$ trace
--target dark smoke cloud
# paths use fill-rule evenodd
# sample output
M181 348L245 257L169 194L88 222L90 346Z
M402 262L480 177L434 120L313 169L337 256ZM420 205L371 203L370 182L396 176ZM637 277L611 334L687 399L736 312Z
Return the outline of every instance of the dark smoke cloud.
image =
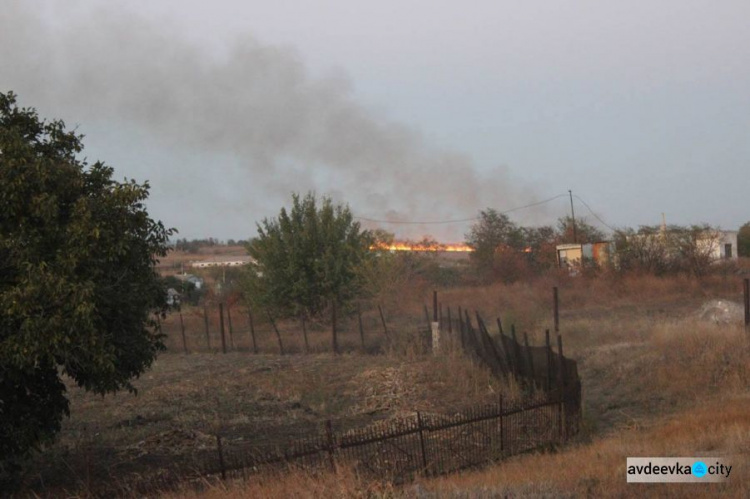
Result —
M235 238L253 230L249 222L286 203L290 192L313 190L349 203L357 214L393 220L434 220L472 217L483 207L507 208L537 200L529 187L510 181L503 167L480 174L468 156L432 146L416 130L389 121L356 102L350 83L343 77L311 78L297 52L288 48L264 45L249 37L235 42L223 55L212 54L163 25L117 9L83 10L60 24L33 9L33 4L12 2L0 12L0 89L17 91L23 104L56 111L81 123L108 123L149 137L149 143L185 154L192 150L207 162L166 162L160 165L176 178L169 186L151 182L175 204L184 193L202 190L201 203L190 208L178 225L182 233L212 235L212 219L244 220L241 232L228 232ZM419 237L426 233L445 239L460 240L467 226L387 226L403 237ZM210 181L216 175L231 179L230 186ZM190 215L200 229L184 227ZM156 178L170 178L162 170Z

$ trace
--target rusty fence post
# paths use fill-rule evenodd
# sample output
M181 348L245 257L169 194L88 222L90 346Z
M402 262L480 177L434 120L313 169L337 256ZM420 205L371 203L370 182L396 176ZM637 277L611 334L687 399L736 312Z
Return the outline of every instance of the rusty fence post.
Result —
M329 456L329 463L332 471L336 473L335 458L335 440L331 421L330 419L326 421L326 428L327 444L328 442L327 448Z
M379 303L378 308L383 328L386 339L390 341L390 337L386 321L382 307Z
M233 339L233 327L231 313L231 308L228 304L226 309L227 315L230 344L231 349L235 351L235 345Z
M252 311L251 309L248 309L248 314L249 326L252 339L253 349L254 354L258 354L258 350L257 345L255 332L253 316Z
M188 353L186 338L185 327L183 317L181 310L180 309L179 315L180 319L180 323L182 336L184 353Z
M553 288L553 302L554 324L554 329L555 333L559 333L559 300L558 289L555 285Z
M279 347L280 351L280 355L285 355L285 351L283 345L281 336L276 324L271 314L267 310L267 315L270 322L274 330L277 337Z
M225 355L227 352L225 335L224 318L224 312L223 303L219 303L220 326L221 339L222 343L222 351Z

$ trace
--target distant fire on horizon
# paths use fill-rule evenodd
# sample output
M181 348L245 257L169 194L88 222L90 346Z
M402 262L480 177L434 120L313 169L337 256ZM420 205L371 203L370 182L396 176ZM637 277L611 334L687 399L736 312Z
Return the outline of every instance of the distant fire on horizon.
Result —
M427 252L471 252L475 249L465 244L453 244L455 243L444 244L431 241L428 243L423 242L401 241L394 241L388 244L384 243L375 244L372 248L374 250L402 251Z
M466 244L460 243L440 243L433 241L426 242L400 241L394 241L390 243L379 243L371 247L372 250L402 251L423 252L457 252L464 253L473 252L474 248ZM532 253L532 248L528 247L520 251L527 253Z

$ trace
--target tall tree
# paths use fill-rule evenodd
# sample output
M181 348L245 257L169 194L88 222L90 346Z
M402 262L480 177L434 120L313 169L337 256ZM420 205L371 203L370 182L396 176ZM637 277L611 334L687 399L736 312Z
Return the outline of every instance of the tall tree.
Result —
M479 219L471 228L466 236L466 244L475 250L469 256L478 272L486 277L491 277L492 271L495 266L498 251L507 249L521 250L524 246L524 239L522 230L505 215L498 212L490 207L480 212ZM503 251L504 254L511 254Z
M54 437L69 409L61 374L67 375L81 387L100 394L133 388L130 381L147 369L163 346L153 314L166 310L165 290L154 269L157 258L166 254L168 237L172 232L150 218L143 204L148 195L148 184L112 181L112 169L99 162L90 166L76 158L83 148L80 135L67 131L62 121L43 122L33 109L18 108L14 93L0 94L0 311L0 490L7 486L13 471L27 452Z
M358 269L365 260L371 256L370 248L375 242L370 232L362 230L359 223L355 222L348 206L334 205L331 199L324 196L319 204L314 194L310 193L303 198L297 194L293 194L291 211L282 208L277 219L265 219L258 227L258 237L250 242L246 248L256 262L248 268L246 289L251 300L278 313L297 315L316 315L332 300L343 304L358 293L360 282Z
M738 256L745 257L750 257L750 221L741 226L738 233Z
M594 226L588 223L585 217L575 218L575 238L577 243L585 244L603 241L607 238L603 232ZM572 217L566 216L558 219L558 224L557 228L560 235L560 241L567 243L573 243L574 236L573 226L574 226Z
M537 271L542 271L556 266L556 245L559 240L559 236L552 226L540 226L538 227L525 227L522 229L525 249L528 253L528 258L532 268Z

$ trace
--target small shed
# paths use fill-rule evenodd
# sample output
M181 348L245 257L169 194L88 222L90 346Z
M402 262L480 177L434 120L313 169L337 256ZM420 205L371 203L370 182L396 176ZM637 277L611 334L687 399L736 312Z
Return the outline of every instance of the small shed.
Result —
M582 263L587 261L592 262L601 268L612 264L615 251L614 243L610 241L602 241L588 244L562 244L556 246L556 256L558 267L563 268L576 269L581 267Z

